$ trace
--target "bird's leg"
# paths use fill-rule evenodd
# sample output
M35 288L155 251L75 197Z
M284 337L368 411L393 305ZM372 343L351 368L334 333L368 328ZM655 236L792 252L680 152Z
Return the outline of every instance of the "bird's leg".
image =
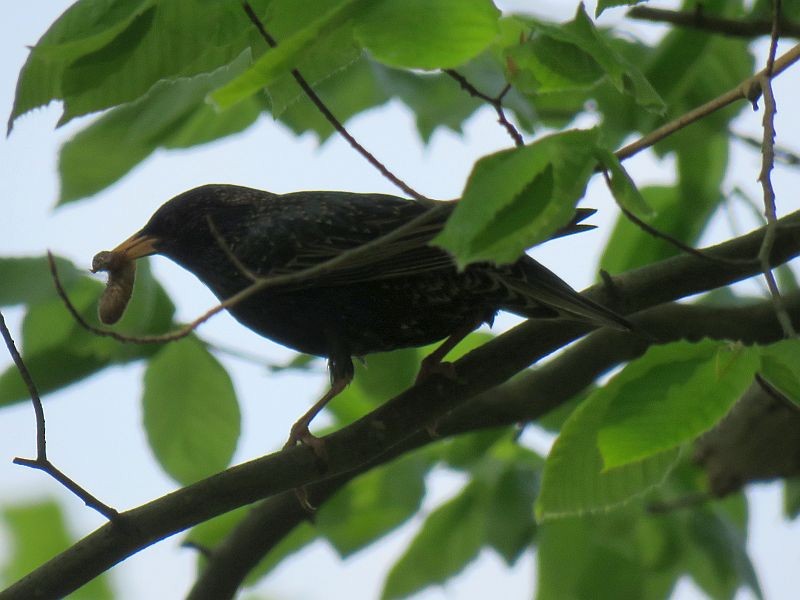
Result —
M284 446L285 449L293 446L300 442L310 447L320 458L324 457L324 444L321 439L310 433L309 428L309 424L331 399L343 391L350 381L348 380L333 381L329 390L291 427L289 439Z
M331 377L331 387L291 428L289 438L284 446L284 449L294 446L299 442L309 446L319 458L324 459L325 455L324 441L310 433L309 428L310 423L323 408L335 397L344 390L353 379L354 371L352 362L348 355L346 360L335 360L331 358L329 362Z
M442 361L447 354L482 322L483 319L475 321L467 321L462 326L457 329L436 349L422 360L420 368L416 378L417 383L434 374L441 374L455 380L455 372L452 363Z

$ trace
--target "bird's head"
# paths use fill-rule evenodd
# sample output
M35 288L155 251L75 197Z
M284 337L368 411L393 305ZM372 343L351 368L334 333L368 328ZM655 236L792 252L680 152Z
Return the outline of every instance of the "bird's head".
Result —
M231 224L236 223L244 212L251 209L255 200L263 200L257 196L267 193L236 186L211 184L192 189L171 199L157 210L143 228L112 250L111 254L123 263L154 254L164 255L191 269L192 264L208 252L218 252L225 239L232 234Z

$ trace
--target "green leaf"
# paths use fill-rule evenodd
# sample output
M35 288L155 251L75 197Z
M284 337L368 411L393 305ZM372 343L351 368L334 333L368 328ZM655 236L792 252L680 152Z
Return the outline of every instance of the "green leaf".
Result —
M800 339L788 339L759 349L761 361L760 374L787 398L796 404L800 406Z
M606 468L619 467L676 447L708 430L723 417L751 384L758 367L758 351L754 348L706 340L699 343L679 342L652 347L640 358L630 363L596 394L607 398L608 407L598 434L598 443Z
M235 392L229 376L223 367L195 337L167 344L149 363L144 378L144 392L143 399L144 423L150 445L163 469L181 483L187 484L216 473L228 466L235 450L240 431L240 414Z
M595 145L598 130L572 130L546 137L529 145L499 152L480 159L473 168L461 201L443 230L432 242L453 253L460 267L473 262L486 260L501 263L513 262L529 247L546 239L572 218L575 206L584 193L586 185L595 165Z
M47 256L18 258L14 257L6 257L0 258L0 280L3 284L0 288L0 306L23 304L34 304L55 296L55 286L50 272ZM59 278L64 286L68 287L75 283L82 275L80 271L74 264L67 260L59 257L55 257Z
M315 91L323 98L326 105L342 124L346 124L349 118L388 101L390 97L383 85L376 76L375 67L364 56L322 81L315 87ZM307 131L314 131L320 139L324 140L334 133L334 128L305 94L295 98L283 108L278 106L274 94L275 86L270 86L270 94L273 99L271 114L287 125L298 135ZM292 85L295 91L300 90L292 79Z
M49 295L30 305L23 321L22 354L41 394L72 384L112 364L127 362L152 355L159 347L155 345L123 344L110 338L97 336L83 329L68 311L53 289ZM115 328L118 332L142 335L163 333L171 328L174 306L160 285L152 278L148 261L140 260L131 302L122 319ZM103 285L87 275L80 277L75 270L76 278L65 287L70 300L86 321L95 326L100 326L97 316L97 301ZM28 398L28 390L14 367L9 367L0 377L0 405L13 403ZM69 278L70 269L65 269L65 283Z
M385 0L373 4L355 18L355 36L368 51L379 61L390 66L413 69L440 69L457 67L479 54L490 44L497 34L497 23L499 12L490 0Z
M504 440L494 446L492 454L493 461L488 462L488 499L485 515L486 544L492 547L509 566L513 565L526 549L530 547L537 531L533 509L535 500L539 490L539 477L543 461L538 455L518 445L507 435ZM476 468L476 477L481 474Z
M679 184L674 187L643 187L640 191L645 201L653 209L654 214L641 214L640 218L655 228L689 245L696 243L722 198L720 187L726 171L728 156L728 137L689 129L677 135L681 138L675 142L678 153ZM657 239L628 220L624 215L620 215L601 259L600 268L611 273L617 273L658 261L681 252L676 246L666 241Z
M463 122L479 108L483 105L482 101L472 97L460 89L457 83L444 74L418 73L387 68L380 65L373 65L379 83L382 89L399 98L412 110L416 118L417 129L425 142L429 142L434 131L439 127L446 127L460 134Z
M597 6L596 8L595 17L599 17L602 12L609 8L620 6L632 6L636 4L640 3L644 0L598 0Z
M464 471L474 469L477 463L486 458L489 449L502 438L508 436L508 428L493 428L463 434L447 440L440 447L441 460L445 462L448 467Z
M593 62L600 68L619 93L631 95L638 104L650 112L661 114L665 112L666 106L663 100L644 74L613 47L601 32L597 30L581 3L572 22L557 26L539 22L533 26L538 34L546 36L559 43L557 47L563 49L563 45L572 46L571 54L583 55L582 61L583 67L579 70L572 68L567 77L573 81L587 84L592 81L593 70L588 66ZM538 55L542 56L552 55L554 48L545 47ZM577 63L577 59L572 60Z
M442 582L463 570L478 554L484 538L484 511L480 509L485 497L480 485L469 484L454 498L439 507L430 514L407 550L389 572L381 597L386 600L405 597L427 586Z
M598 149L598 158L603 166L610 171L610 189L617 203L630 212L638 216L655 216L655 212L648 204L630 176L614 153L606 149Z
M231 62L249 46L250 37L255 33L243 10L237 3L196 0L170 0L157 3L152 10L131 23L129 27L108 44L75 60L64 70L62 87L64 100L64 113L60 122L62 124L77 116L133 101L141 97L157 82L195 76L217 69Z
M278 46L269 50L262 56L246 71L230 82L213 92L210 97L218 108L225 109L230 107L289 74L291 70L303 66L303 62L317 45L324 43L328 36L342 36L342 28L349 28L349 24L355 13L363 8L365 0L341 0L332 3L330 8L313 21L309 22L307 11L304 25L285 38L278 40ZM354 60L357 55L347 53L350 61ZM345 33L345 39L349 39L351 34ZM348 45L340 38L340 44Z
M688 540L686 561L687 569L697 584L712 598L733 598L739 587L743 584L748 586L757 598L763 598L755 571L746 552L746 532L733 524L722 511L706 510L689 512L685 521L685 526Z
M418 454L413 454L395 461L384 467L367 472L356 479L323 504L315 520L318 530L333 546L344 559L389 533L415 515L419 509L425 492L424 478L431 465L431 461Z
M63 98L62 83L63 73L72 61L86 54L93 52L106 45L137 21L146 20L152 16L154 0L97 0L93 2L76 2L59 17L37 43L31 52L19 75L13 108L8 123L9 134L17 117L35 108L46 105L51 101Z
M208 92L242 71L249 61L249 50L232 63L209 74L158 83L140 99L112 110L80 132L62 147L59 158L61 189L59 203L67 203L98 192L115 182L159 147L183 147L208 141L243 129L255 121L262 108L254 98L239 105L236 110L216 112L203 101Z
M611 396L598 389L580 406L567 419L546 461L542 477L541 491L536 504L536 517L540 522L546 519L602 511L629 501L660 484L668 474L677 461L679 454L677 450L665 451L638 462L615 468L604 468L603 459L597 444L597 436L611 404Z
M23 505L5 506L0 513L2 520L7 527L8 559L0 572L0 584L9 584L25 576L51 558L70 547L74 540L69 532L61 508L53 501L28 501ZM68 598L76 600L110 600L113 596L107 576L103 574L95 578L71 594Z
M60 299L53 294L51 298L30 306L23 320L23 331L20 351L41 395L78 381L109 364L108 357L101 357L91 352L86 352L82 346L93 336L80 328L67 311ZM77 310L89 321L96 320L96 300L102 287L99 283L83 277L67 288L69 294ZM16 368L13 364L0 377L0 406L29 399L29 392Z
M616 511L611 514L549 520L541 524L537 544L537 571L538 575L536 600L562 600L566 598L577 600L615 599L620 600L642 600L654 597L645 594L645 584L650 574L641 567L641 556L635 535L636 520L634 511Z

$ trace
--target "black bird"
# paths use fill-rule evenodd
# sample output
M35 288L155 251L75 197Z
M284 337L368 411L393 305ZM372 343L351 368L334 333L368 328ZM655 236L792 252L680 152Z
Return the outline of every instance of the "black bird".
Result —
M435 370L452 347L483 322L491 323L499 309L534 318L562 317L629 330L631 326L623 317L581 296L560 278L525 254L511 265L474 264L459 272L450 254L427 243L441 230L456 202L436 202L432 206L388 195L322 191L308 191L281 195L233 185L205 185L176 196L160 207L142 229L110 252L114 259L124 262L156 253L166 256L193 273L223 301L264 277L298 273L399 229L392 240L354 256L333 268L261 291L229 308L230 313L247 328L298 351L328 358L332 387L293 427L287 446L302 441L319 450L319 441L307 430L311 420L354 376L352 357L447 340L423 362L421 374ZM592 228L579 222L595 211L582 208L573 221L553 237Z

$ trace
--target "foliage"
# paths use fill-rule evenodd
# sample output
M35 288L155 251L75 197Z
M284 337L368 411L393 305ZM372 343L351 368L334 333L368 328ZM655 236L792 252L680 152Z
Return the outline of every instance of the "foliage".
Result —
M243 130L266 113L300 135L311 131L323 142L334 130L295 84L291 71L298 69L342 122L393 99L412 110L423 141L441 127L458 132L483 102L462 90L446 73L453 68L486 96L499 100L527 143L481 157L466 182L461 203L435 243L452 252L461 268L475 261L510 262L566 224L600 168L608 171L610 188L619 204L662 232L690 245L699 241L728 192L730 125L743 103L720 110L657 144L654 151L675 161L675 181L637 186L612 150L738 85L756 68L749 40L676 27L651 43L626 34L624 21L612 28L599 27L580 4L570 22L555 23L542 16L502 14L490 0L316 0L311 19L307 4L288 0L253 0L252 8L279 44L270 50L239 4L214 0L78 0L39 39L20 74L9 129L21 115L56 100L63 104L62 122L97 113L59 152L60 203L81 201L110 186L159 149L182 149L212 142ZM343 557L359 552L419 514L430 473L438 468L461 473L467 481L455 495L426 514L416 535L386 575L383 598L399 598L450 580L487 548L511 566L530 547L538 550L537 598L667 598L680 578L689 575L711 598L731 598L741 585L761 594L746 551L747 506L742 493L686 511L656 514L646 509L657 501L708 491L702 472L689 461L693 441L723 420L758 374L793 403L800 403L800 350L796 339L757 346L695 338L651 347L641 358L617 360L621 370L607 381L600 374L561 403L566 408L543 424L559 433L550 455L541 458L505 428L475 430L408 453L351 481L321 505L315 523L296 526L250 574L248 584L263 578L285 558L323 538ZM42 394L76 383L113 366L144 363L143 424L153 452L167 474L185 486L228 467L240 433L239 408L231 378L200 337L164 345L126 345L88 333L73 320L52 288L45 258L0 258L0 306L23 306L22 354ZM368 357L368 370L359 365L354 383L330 408L338 429L411 386L424 349ZM45 504L2 509L17 551L1 572L9 583L69 544L57 507ZM676 245L654 238L621 215L597 264L613 275L679 254ZM116 331L138 335L162 333L175 328L173 303L146 266L141 267L129 309ZM100 284L66 260L57 260L61 280L81 315L93 325ZM196 526L186 536L193 544L211 548L222 542L248 513L241 508ZM770 14L762 2L708 0L702 13L744 21ZM11 365L0 376L0 406L27 401L27 390L17 370ZM800 509L797 479L787 482L786 511L794 518ZM104 579L79 592L89 598L112 597ZM484 334L471 336L453 354L459 357L488 340ZM621 13L613 8L638 2L599 1L595 16ZM175 379L175 372L197 373L190 386ZM790 15L798 14L793 2L785 2Z

